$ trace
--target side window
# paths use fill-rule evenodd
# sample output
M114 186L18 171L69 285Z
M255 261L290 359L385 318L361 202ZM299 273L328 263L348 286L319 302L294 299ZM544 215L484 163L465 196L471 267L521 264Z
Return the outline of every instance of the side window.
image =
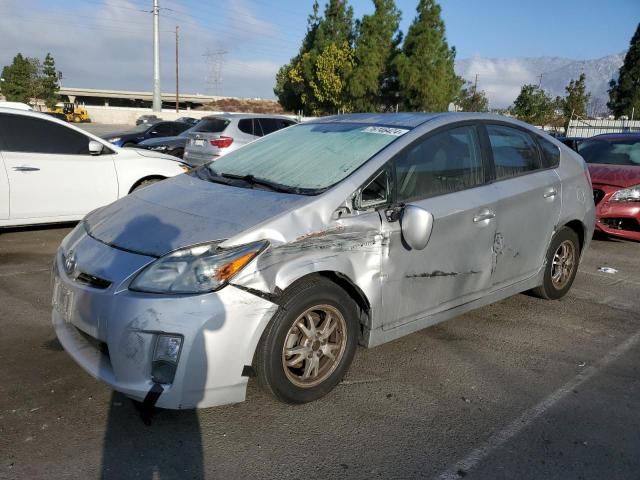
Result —
M387 204L389 200L389 175L386 169L379 173L362 188L358 197L356 207L358 209L364 209L376 206Z
M183 126L180 121L173 125L172 131L171 135L175 137L192 126L188 124L185 122Z
M293 122L282 119L276 118L260 118L259 121L263 131L263 135L267 135L276 131L290 126Z
M88 146L90 138L68 127L49 121L38 118L22 115L0 114L0 130L2 134L2 149L6 151L55 154L88 155L89 151Z
M171 136L173 132L173 125L170 123L159 123L150 128L149 132L152 133L152 132L156 132L153 136Z
M250 135L254 135L253 124L253 120L251 119L240 119L238 125L238 129L242 132Z
M558 167L560 159L560 148L547 140L543 138L539 137L538 142L541 148L542 152L542 156L541 160L542 168L554 168Z
M499 125L493 125L489 124L487 130L493 155L497 180L517 176L540 168L539 153L536 145L530 135L523 131L515 128Z
M398 201L406 201L454 192L482 184L484 180L482 157L477 130L475 126L461 126L433 134L409 147L398 156L395 162Z

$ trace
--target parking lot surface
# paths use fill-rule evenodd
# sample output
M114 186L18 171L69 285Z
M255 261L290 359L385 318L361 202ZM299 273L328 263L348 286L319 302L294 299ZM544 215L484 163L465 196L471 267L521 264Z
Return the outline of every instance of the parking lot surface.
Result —
M150 426L144 425L131 402L85 374L59 346L50 324L49 271L53 254L70 226L0 231L0 468L0 479L102 478L107 479L271 478L296 479L331 478L638 479L640 463L640 244L599 239L593 242L568 297L553 303L522 294L373 349L360 349L344 382L320 401L300 406L280 404L250 382L246 403L196 411L157 411ZM619 270L614 274L597 271L604 265Z

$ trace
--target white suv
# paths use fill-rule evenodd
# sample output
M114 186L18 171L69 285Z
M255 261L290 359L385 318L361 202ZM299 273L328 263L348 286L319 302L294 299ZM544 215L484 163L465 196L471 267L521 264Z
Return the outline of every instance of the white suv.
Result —
M261 137L297 123L289 117L273 115L243 114L224 113L205 117L191 130L185 148L183 160L193 166L198 166L213 160Z
M90 211L119 199L134 190L158 181L184 172L189 169L173 157L145 150L121 149L76 127L41 113L0 107L0 227L33 224L62 222L79 220Z

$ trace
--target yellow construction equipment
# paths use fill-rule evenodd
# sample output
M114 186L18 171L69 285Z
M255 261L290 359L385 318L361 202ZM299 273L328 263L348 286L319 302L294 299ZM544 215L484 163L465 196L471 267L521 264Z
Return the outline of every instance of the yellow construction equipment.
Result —
M65 102L62 106L57 106L52 109L49 109L49 112L63 114L68 122L79 123L87 123L91 121L87 111L84 106L69 102Z

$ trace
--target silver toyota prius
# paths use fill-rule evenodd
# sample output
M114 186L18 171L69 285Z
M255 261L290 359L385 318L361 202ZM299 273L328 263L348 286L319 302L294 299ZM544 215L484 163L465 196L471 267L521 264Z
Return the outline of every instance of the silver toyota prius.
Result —
M181 176L150 186L89 214L64 240L57 253L53 274L52 322L62 346L87 372L130 397L162 408L185 409L243 401L250 376L280 400L295 403L309 402L326 394L344 377L358 345L373 347L528 289L544 299L558 299L568 292L593 232L595 215L589 175L581 156L527 124L499 116L469 113L401 114L358 114L324 118L281 130Z

